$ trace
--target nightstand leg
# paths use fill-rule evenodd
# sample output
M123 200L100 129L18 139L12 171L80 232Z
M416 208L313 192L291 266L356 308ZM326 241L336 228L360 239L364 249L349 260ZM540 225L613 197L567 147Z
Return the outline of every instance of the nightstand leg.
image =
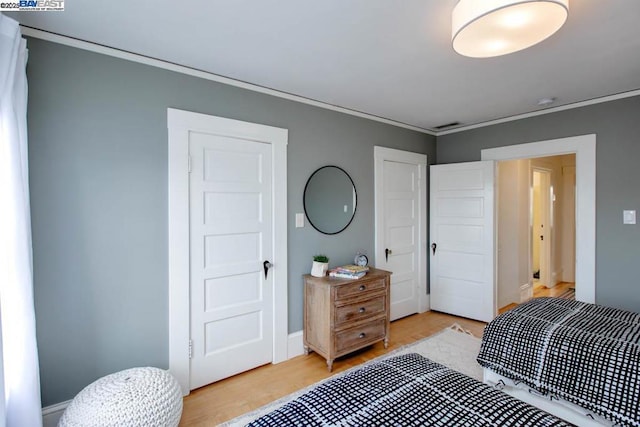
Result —
M308 346L304 346L304 355L309 355L310 351L310 348Z
M385 349L388 348L388 341L389 341L388 337L385 337L384 341L384 345Z
M327 364L329 373L330 372L332 372L333 359L327 359Z

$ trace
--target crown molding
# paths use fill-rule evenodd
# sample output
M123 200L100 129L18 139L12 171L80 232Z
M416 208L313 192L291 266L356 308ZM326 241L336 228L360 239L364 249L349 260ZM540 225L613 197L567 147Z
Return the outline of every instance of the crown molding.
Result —
M46 31L21 25L21 30L23 35L65 45L155 67L212 81L313 106L398 127L438 137L446 135L547 114L578 108L640 95L640 89L620 93L545 109L467 125L448 130L436 131L411 125L382 117L296 95L222 76L201 70L134 53L90 42Z
M50 32L26 26L21 25L22 35L102 54L171 71L188 75L264 94L350 115L434 136L437 135L434 131L378 116L296 95L222 76L213 73L142 55L102 45Z
M583 107L608 102L640 95L640 89L630 91L582 101L536 111L502 118L459 127L454 129L437 132L436 137L470 130L489 126L528 118Z

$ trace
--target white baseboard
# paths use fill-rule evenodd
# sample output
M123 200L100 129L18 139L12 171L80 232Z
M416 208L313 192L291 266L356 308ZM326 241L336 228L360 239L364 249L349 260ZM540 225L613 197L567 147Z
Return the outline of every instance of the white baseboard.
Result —
M46 407L42 409L43 427L56 427L66 408L71 403L71 399L67 401L63 402Z
M290 359L297 356L304 354L303 331L298 331L288 335L287 358Z
M561 277L561 273L556 272L552 272L551 277L551 285L548 287L550 288L554 287L560 282L559 277Z
M533 286L529 283L525 283L520 286L520 303L526 302L527 301L533 297Z
M430 306L430 294L426 294L426 298L420 298L419 303L419 313L423 313L426 312L431 311Z

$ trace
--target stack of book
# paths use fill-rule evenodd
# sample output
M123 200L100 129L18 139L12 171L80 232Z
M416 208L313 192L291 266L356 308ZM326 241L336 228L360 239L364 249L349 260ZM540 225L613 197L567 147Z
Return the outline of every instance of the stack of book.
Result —
M331 277L351 279L357 279L362 277L366 274L370 267L365 266L349 265L339 267L335 268L329 271L329 276Z

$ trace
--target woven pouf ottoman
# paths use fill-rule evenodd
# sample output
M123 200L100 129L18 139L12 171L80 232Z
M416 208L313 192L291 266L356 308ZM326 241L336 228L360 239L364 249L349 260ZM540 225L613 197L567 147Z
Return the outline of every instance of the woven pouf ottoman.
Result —
M178 426L182 411L182 394L178 382L168 371L151 367L143 367L124 370L101 378L83 389L72 401L65 411L59 423L59 427L120 426Z

